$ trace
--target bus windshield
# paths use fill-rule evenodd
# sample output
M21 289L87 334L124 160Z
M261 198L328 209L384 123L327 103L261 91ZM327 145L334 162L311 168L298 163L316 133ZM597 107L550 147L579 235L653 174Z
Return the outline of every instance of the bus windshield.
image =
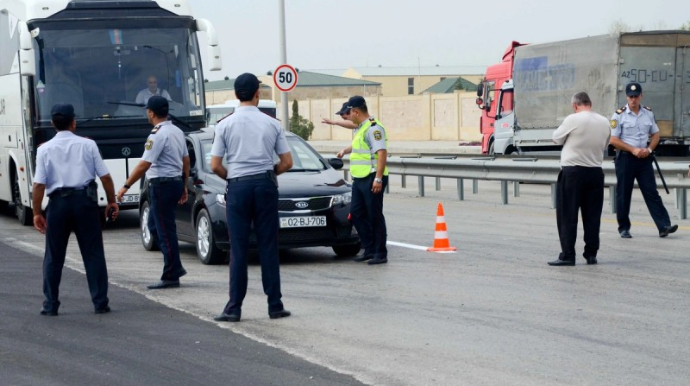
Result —
M89 120L146 118L144 106L150 95L161 95L170 100L170 114L180 118L204 121L203 80L199 52L195 35L189 28L111 28L115 23L103 23L103 29L71 29L70 25L61 24L56 29L52 23L42 27L36 40L38 45L37 54L38 71L34 79L38 120L49 120L51 107L57 103L70 103L74 106L77 117Z

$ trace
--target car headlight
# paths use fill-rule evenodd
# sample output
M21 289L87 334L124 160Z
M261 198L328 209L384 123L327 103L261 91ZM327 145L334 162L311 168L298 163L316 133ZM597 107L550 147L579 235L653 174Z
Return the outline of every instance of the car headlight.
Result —
M333 205L342 204L342 205L346 205L350 204L352 196L352 192L350 192L342 194L333 196L334 200L333 201Z
M226 199L224 194L217 194L216 197L216 201L219 205L224 206L226 206Z

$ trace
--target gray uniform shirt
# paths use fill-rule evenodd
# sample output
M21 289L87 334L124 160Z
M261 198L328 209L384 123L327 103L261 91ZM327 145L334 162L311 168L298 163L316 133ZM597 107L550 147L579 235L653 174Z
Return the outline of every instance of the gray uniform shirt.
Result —
M631 146L638 148L645 148L648 146L649 136L659 132L653 113L644 106L641 106L638 114L633 113L627 104L626 107L617 111L613 115L611 119L611 123L612 130L611 135L615 137L619 137L622 141Z
M278 121L264 113L254 106L239 106L233 114L222 120L216 125L214 140L211 152L211 156L226 157L227 165L227 179L257 174L274 169L274 156L291 152L284 132Z
M110 174L102 159L94 141L76 135L66 130L58 132L54 138L40 146L37 151L36 170L33 182L45 185L47 195L51 194L57 188L83 188L96 178Z
M155 126L148 138L145 145L145 150L142 156L142 159L152 164L146 173L146 178L173 177L182 176L183 162L183 157L188 156L188 152L183 132L169 121L165 121Z
M386 150L386 134L385 129L382 125L377 123L375 126L372 121L372 123L367 132L364 139L367 144L371 150L372 154L380 150ZM355 135L362 127L365 124L371 119L376 119L372 116L365 121L361 123L355 131Z

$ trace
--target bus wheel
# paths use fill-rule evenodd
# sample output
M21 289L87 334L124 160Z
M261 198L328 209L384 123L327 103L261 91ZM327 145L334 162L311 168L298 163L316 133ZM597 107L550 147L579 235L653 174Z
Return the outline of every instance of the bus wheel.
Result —
M33 212L30 208L23 206L22 201L20 187L17 174L15 175L13 185L13 193L15 209L15 213L20 223L25 226L33 225Z

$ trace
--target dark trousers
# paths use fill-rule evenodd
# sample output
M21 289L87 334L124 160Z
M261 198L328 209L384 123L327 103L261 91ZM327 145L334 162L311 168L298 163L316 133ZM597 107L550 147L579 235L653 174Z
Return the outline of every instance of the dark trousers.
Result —
M604 195L604 175L601 167L568 166L562 168L557 181L556 205L557 223L561 248L560 260L574 261L576 256L575 245L577 237L578 211L582 213L585 246L584 257L596 257L600 244L600 226Z
M150 196L150 213L147 226L148 225L150 232L157 235L159 246L164 258L164 267L161 280L179 280L179 277L185 272L180 260L178 239L176 229L176 222L175 214L176 208L184 190L184 186L181 178L178 180L171 180L160 182L150 182L149 188Z
M620 152L616 158L615 164L617 177L616 196L618 231L630 230L631 224L629 217L632 193L634 186L635 179L637 179L638 185L650 213L659 231L670 225L670 218L668 213L664 206L661 198L658 192L651 157L643 158L638 158L630 153L624 152Z
M367 177L361 178L354 178L350 211L352 217L352 221L359 235L366 255L373 255L374 257L387 258L387 250L386 246L387 236L387 232L385 218L383 214L383 202L384 192L388 183L388 176L383 177L382 189L381 193L375 194L371 191L375 176L374 172Z
M43 290L45 297L43 305L44 309L50 311L57 311L59 307L59 287L66 254L66 251L71 232L75 233L84 264L89 290L95 309L101 309L108 306L109 300L107 296L108 286L108 276L104 253L100 216L101 211L95 201L86 196L85 190L74 192L65 196L58 194L52 194L46 212L46 245L43 266Z
M279 268L278 235L279 222L278 213L278 190L274 182L266 174L265 178L229 182L226 197L226 210L231 248L230 261L230 288L229 293L230 299L225 308L224 313L235 314L240 311L247 291L248 279L247 264L250 234L253 226L257 241L261 267L263 289L268 298L268 312L274 312L283 310Z

